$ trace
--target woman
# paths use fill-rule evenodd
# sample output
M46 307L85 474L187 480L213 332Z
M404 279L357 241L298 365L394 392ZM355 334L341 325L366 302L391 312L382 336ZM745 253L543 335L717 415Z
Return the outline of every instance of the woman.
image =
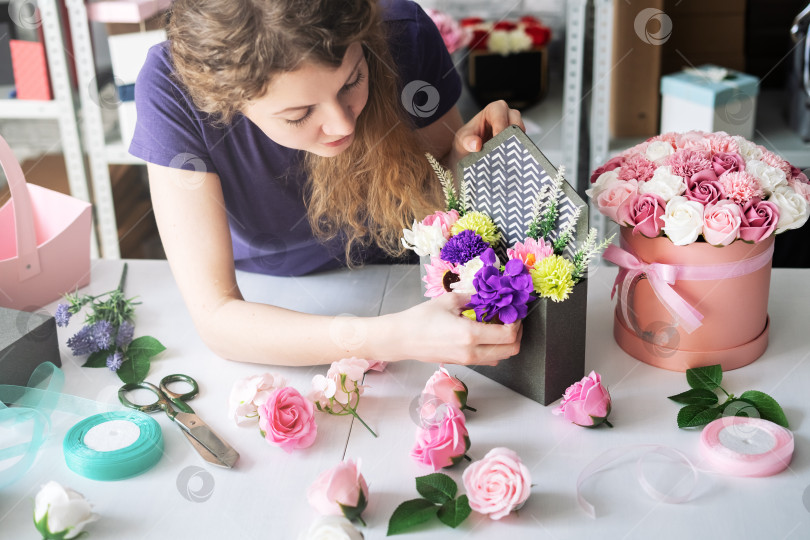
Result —
M519 113L501 102L491 104L464 126L455 105L461 84L435 26L415 3L405 0L207 0L175 0L170 17L167 42L152 48L136 84L137 127L129 152L147 161L154 211L169 264L202 339L215 353L232 360L291 365L326 363L351 355L384 362L404 359L471 364L493 364L518 352L521 325L484 325L458 315L469 298L452 293L396 314L354 320L368 340L348 351L328 338L334 317L316 316L244 301L236 284L234 268L277 275L299 275L355 263L390 262L405 252L399 241L401 230L441 205L438 184L423 155L428 150L449 166L510 124L522 125Z

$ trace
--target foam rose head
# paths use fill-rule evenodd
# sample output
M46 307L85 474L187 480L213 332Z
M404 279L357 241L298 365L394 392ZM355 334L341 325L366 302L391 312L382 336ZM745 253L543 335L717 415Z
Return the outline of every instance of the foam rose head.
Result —
M73 539L82 534L84 528L87 524L97 520L98 516L91 512L91 506L83 496L72 489L64 487L56 482L52 481L44 485L36 495L34 503L34 520L35 526L44 539Z
M361 514L368 504L368 488L367 483L359 470L361 464L348 460L320 474L307 491L307 498L310 505L323 515L345 516L349 520L360 519Z
M468 390L467 386L460 380L449 373L444 367L440 367L430 378L427 382L423 390L422 395L431 397L431 402L433 402L432 397L438 398L441 403L453 406L461 410L469 409L474 410L467 406ZM430 411L424 411L423 412L430 413Z
M317 434L317 427L314 417L314 407L311 401L304 398L295 388L285 387L273 391L266 402L258 408L260 429L267 442L273 445L278 446L289 453L296 449L307 448L313 444Z
M518 455L508 448L498 447L491 450L480 460L472 463L463 473L462 480L469 500L470 508L479 513L488 515L491 519L496 520L503 518L511 512L522 507L530 495L531 479L529 470L521 461Z
M310 525L310 526L299 538L299 540L364 540L363 534L354 527L350 521L343 517L333 516L322 516Z
M239 424L255 421L258 416L258 407L265 402L275 389L286 386L285 378L269 373L265 373L261 375L252 376L236 381L232 387L229 399L229 417Z
M464 456L470 445L470 439L466 428L464 415L457 407L447 406L443 418L434 425L426 429L418 428L415 446L410 455L416 462L429 467L434 471L457 464Z
M594 427L604 423L612 428L607 418L611 410L611 398L608 391L601 383L601 375L591 370L590 374L567 388L560 404L552 413L556 415L561 415L567 420L575 424L585 427Z

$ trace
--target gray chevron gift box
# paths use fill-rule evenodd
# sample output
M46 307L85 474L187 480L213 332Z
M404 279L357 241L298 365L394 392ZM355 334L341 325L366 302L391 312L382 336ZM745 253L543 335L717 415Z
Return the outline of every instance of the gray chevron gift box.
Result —
M587 286L587 278L577 284L569 298L561 302L540 298L529 304L529 312L524 322L520 354L500 362L498 366L476 366L472 369L537 402L547 405L561 397L568 386L584 377ZM506 248L525 240L534 211L534 203L541 189L552 182L558 171L524 132L515 126L511 126L483 145L482 151L466 156L459 164L456 178L464 178L468 188L468 211L481 211L490 216L501 233L502 239L496 249L499 259L507 261ZM565 250L567 258L572 257L577 246L583 243L588 232L588 207L568 183L563 181L557 225L550 236L554 240L560 230L576 216L576 207L582 207L575 228L575 237Z

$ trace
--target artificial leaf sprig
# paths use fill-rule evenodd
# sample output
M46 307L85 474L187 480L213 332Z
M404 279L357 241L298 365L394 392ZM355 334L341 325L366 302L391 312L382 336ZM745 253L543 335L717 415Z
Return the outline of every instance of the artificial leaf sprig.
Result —
M456 496L458 488L455 482L447 475L440 473L435 473L416 478L416 488L422 498L413 499L403 502L396 508L389 521L387 536L403 533L415 526L428 521L435 516L443 523L448 526L454 528L459 525L470 515L471 511L467 495Z
M57 306L55 317L57 325L62 327L67 326L72 316L77 314L86 306L90 306L85 318L85 324L75 335L68 339L67 344L75 356L89 356L82 367L108 367L111 371L116 372L121 380L126 383L141 383L148 373L152 357L166 349L156 338L145 336L133 339L135 306L141 304L133 298L126 298L124 292L128 266L125 262L117 289L93 296L89 295L69 294L65 296L66 303L61 303Z
M788 429L788 421L780 405L770 396L762 392L751 390L744 392L738 397L727 392L721 385L723 373L720 365L714 365L689 369L686 372L687 381L691 389L677 395L669 396L671 400L684 405L677 415L678 428L698 427L708 423L721 416L756 416L775 423ZM720 390L727 398L720 404L716 389Z
M558 200L562 189L565 167L561 165L552 183L547 185L542 188L535 201L534 210L534 215L526 235L536 240L542 239L550 242L549 235L555 228L557 219L559 214ZM556 245L555 247L555 253L560 254L565 248L564 244L558 253Z
M445 169L431 153L425 153L426 157L442 185L445 198L447 211L456 210L460 215L464 215L464 209L466 205L466 187L462 184L462 196L460 200L457 194L453 175L449 169Z

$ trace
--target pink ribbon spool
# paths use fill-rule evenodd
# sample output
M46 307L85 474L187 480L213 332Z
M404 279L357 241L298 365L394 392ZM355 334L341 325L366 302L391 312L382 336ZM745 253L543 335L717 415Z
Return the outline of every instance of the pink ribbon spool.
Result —
M788 467L794 451L794 440L792 432L772 422L759 418L737 417L721 417L708 424L701 433L701 454L711 469L722 474L749 477L762 477L774 475Z

